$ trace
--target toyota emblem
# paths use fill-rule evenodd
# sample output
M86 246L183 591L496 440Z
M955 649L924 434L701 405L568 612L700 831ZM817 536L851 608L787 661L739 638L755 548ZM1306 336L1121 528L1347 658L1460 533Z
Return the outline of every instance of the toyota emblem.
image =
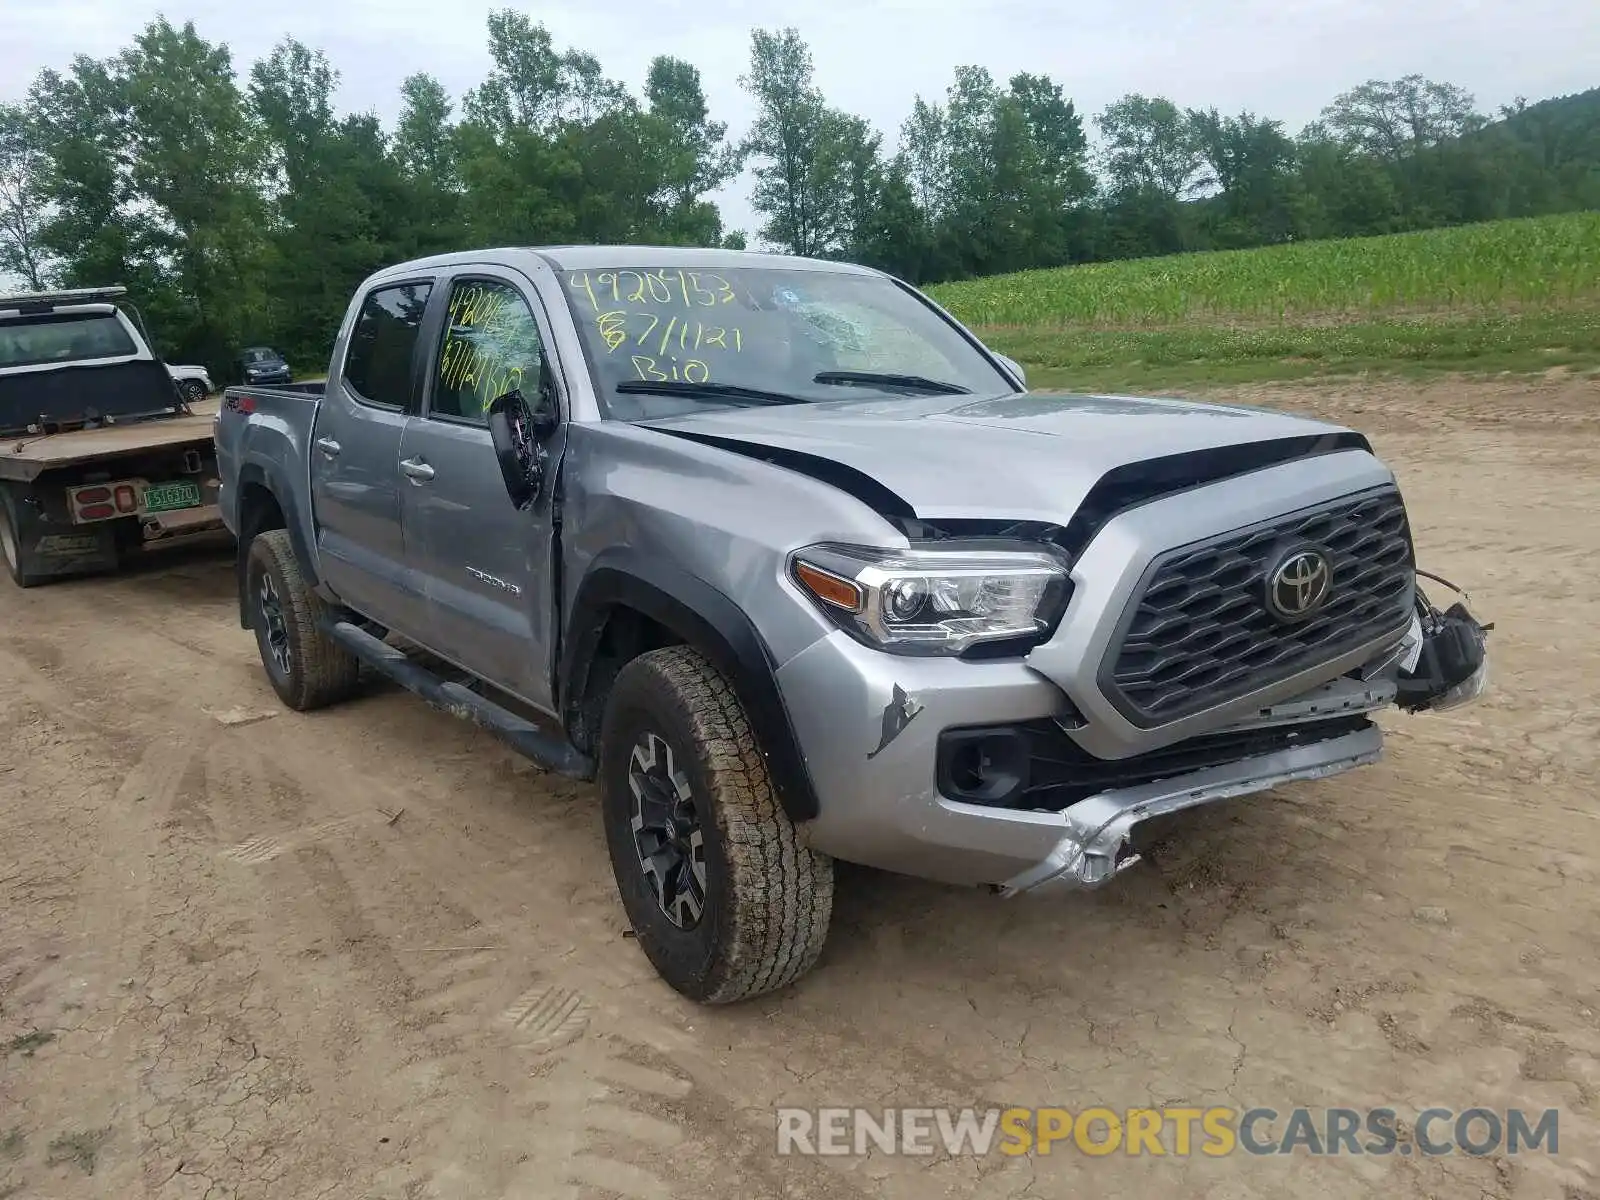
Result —
M1268 609L1281 620L1290 622L1302 620L1310 616L1323 606L1331 593L1333 578L1332 566L1326 555L1315 549L1301 549L1288 553L1267 576L1266 599Z

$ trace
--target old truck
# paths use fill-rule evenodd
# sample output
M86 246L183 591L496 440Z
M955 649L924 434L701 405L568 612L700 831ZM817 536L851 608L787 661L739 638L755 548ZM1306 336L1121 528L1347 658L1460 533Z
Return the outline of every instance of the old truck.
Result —
M211 414L196 411L184 394L183 385L155 355L141 329L116 302L127 290L112 287L0 296L0 548L11 580L26 588L60 577L113 568L150 541L221 529Z
M364 666L493 731L553 771L597 782L612 867L639 946L670 985L704 1003L730 1002L793 982L816 962L830 921L835 858L1008 894L1102 885L1139 861L1136 827L1153 817L1374 763L1383 745L1376 713L1465 704L1484 687L1485 631L1461 601L1440 609L1419 588L1410 520L1395 479L1359 432L1267 410L1118 396L1029 394L1020 370L915 288L864 267L734 251L563 246L463 253L400 264L368 278L350 300L323 386L228 388L217 424L223 519L238 537L239 622L254 633L267 678L287 706L307 711L354 695Z

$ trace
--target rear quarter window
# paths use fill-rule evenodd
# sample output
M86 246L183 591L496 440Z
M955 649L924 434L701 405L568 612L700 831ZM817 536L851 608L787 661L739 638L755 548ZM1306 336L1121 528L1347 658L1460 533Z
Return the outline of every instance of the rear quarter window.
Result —
M366 296L351 332L343 372L345 384L359 400L384 407L405 408L410 398L413 373L413 362L420 329L432 285L426 281L377 288Z
M49 315L0 320L0 368L40 365L129 356L137 354L137 347L126 329L114 315L101 314L85 315Z

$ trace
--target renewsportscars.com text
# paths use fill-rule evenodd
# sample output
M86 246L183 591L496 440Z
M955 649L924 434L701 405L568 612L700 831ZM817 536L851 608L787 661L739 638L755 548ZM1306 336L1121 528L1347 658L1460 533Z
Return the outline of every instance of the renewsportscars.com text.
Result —
M872 1152L917 1156L1048 1155L1054 1153L1143 1156L1311 1155L1485 1155L1559 1152L1559 1111L1427 1108L1403 1117L1395 1108L1275 1108L1179 1107L1114 1109L1096 1106L1075 1110L1064 1108L782 1108L777 1110L777 1152L781 1155L862 1156Z

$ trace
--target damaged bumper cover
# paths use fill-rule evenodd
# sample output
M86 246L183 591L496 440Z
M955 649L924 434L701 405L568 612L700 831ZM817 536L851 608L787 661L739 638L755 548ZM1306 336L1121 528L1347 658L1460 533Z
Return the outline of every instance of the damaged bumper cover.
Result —
M1067 770L1126 771L1129 785L1076 790L1069 803L1047 803L1034 791L1014 802L976 803L960 795L939 768L941 733L966 727L1060 727L1058 733L1077 736L1061 717L1064 697L1057 687L1021 662L970 663L939 659L905 660L874 653L840 633L821 640L779 669L779 679L824 805L804 833L814 848L844 860L944 882L994 887L1004 894L1100 886L1140 860L1129 845L1136 827L1155 817L1267 790L1285 783L1323 779L1375 762L1382 754L1383 732L1367 718L1377 711L1442 709L1466 702L1483 690L1485 629L1460 610L1441 613L1431 607L1406 636L1389 645L1358 671L1242 714L1205 737L1120 760L1095 759ZM1239 745L1237 752L1202 754L1193 748L1208 740ZM1171 770L1154 758L1173 754Z
M1060 812L1063 829L1060 841L1042 861L999 886L1001 894L1100 886L1140 861L1140 855L1126 851L1135 826L1152 818L1269 789L1285 783L1325 778L1378 760L1382 751L1382 731L1374 726L1341 737L1084 799ZM1484 692L1487 678L1486 629L1459 602L1443 613L1429 606L1383 669L1399 664L1394 681L1362 686L1341 679L1304 698L1279 705L1250 719L1256 725L1310 719L1330 711L1373 710L1394 699L1409 711L1443 711L1470 703Z
M1328 741L1289 749L1179 777L1093 796L1050 816L1060 825L1060 838L1039 863L998 886L1005 896L1027 891L1098 887L1141 860L1139 855L1126 850L1136 825L1155 817L1262 791L1285 783L1325 778L1378 760L1382 750L1382 732L1375 726Z

